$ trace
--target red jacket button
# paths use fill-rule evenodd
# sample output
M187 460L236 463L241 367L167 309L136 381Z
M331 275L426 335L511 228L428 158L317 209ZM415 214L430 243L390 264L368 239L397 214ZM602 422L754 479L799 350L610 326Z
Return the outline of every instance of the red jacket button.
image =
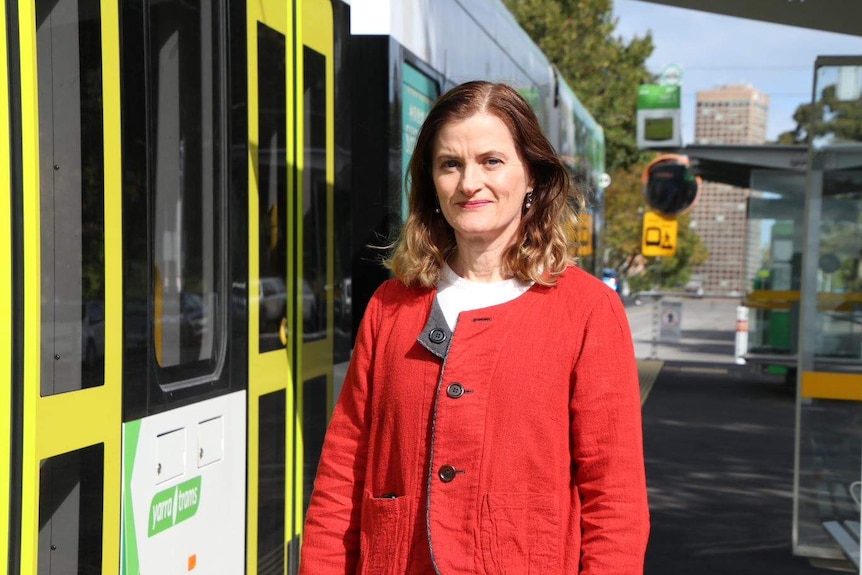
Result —
M456 470L453 466L449 465L443 465L438 471L438 476L442 482L447 483L453 481L456 475Z

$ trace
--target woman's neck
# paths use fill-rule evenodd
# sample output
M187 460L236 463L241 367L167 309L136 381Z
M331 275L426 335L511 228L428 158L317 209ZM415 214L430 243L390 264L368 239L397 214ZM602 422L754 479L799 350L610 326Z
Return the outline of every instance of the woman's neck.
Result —
M467 280L479 282L492 282L510 279L511 275L503 274L502 257L503 250L491 248L487 246L478 247L459 243L457 248L449 259L448 264L457 275Z

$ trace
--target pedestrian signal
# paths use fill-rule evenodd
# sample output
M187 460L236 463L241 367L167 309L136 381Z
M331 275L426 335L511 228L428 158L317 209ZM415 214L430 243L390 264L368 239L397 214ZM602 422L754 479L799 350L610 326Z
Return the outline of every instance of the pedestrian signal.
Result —
M668 216L675 216L683 213L694 205L701 183L701 178L693 173L687 156L675 154L664 154L659 156L650 163L644 171L642 177L643 191L647 204L655 211Z

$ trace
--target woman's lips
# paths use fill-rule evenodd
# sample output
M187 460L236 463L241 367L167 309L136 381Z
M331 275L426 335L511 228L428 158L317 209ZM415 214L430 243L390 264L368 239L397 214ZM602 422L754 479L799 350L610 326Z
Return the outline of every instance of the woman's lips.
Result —
M478 200L472 201L461 202L457 204L464 209L472 209L481 207L490 204L491 202L484 200Z

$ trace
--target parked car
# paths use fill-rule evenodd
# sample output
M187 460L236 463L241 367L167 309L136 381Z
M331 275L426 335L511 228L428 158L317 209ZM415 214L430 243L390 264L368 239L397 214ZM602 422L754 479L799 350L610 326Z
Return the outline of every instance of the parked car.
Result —
M84 365L89 369L93 369L101 362L104 355L105 336L104 329L104 302L100 300L92 300L90 301L84 301L82 305L82 356Z
M352 312L352 279L346 276L339 284L334 297L334 306L336 318L341 322L350 316Z
M623 290L623 283L619 276L618 272L612 268L603 268L602 273L602 279L603 283L612 289L618 294L621 295Z
M285 280L280 277L271 276L260 278L260 320L262 325L278 326L286 315L286 295ZM304 324L307 328L315 323L318 310L317 298L311 285L307 280L302 280L302 312Z
M279 277L262 277L259 284L260 292L259 291L260 319L261 326L278 326L286 315L286 291L284 278Z
M685 291L686 293L695 297L704 297L704 290L701 282L696 280L692 280L687 283L685 287Z

